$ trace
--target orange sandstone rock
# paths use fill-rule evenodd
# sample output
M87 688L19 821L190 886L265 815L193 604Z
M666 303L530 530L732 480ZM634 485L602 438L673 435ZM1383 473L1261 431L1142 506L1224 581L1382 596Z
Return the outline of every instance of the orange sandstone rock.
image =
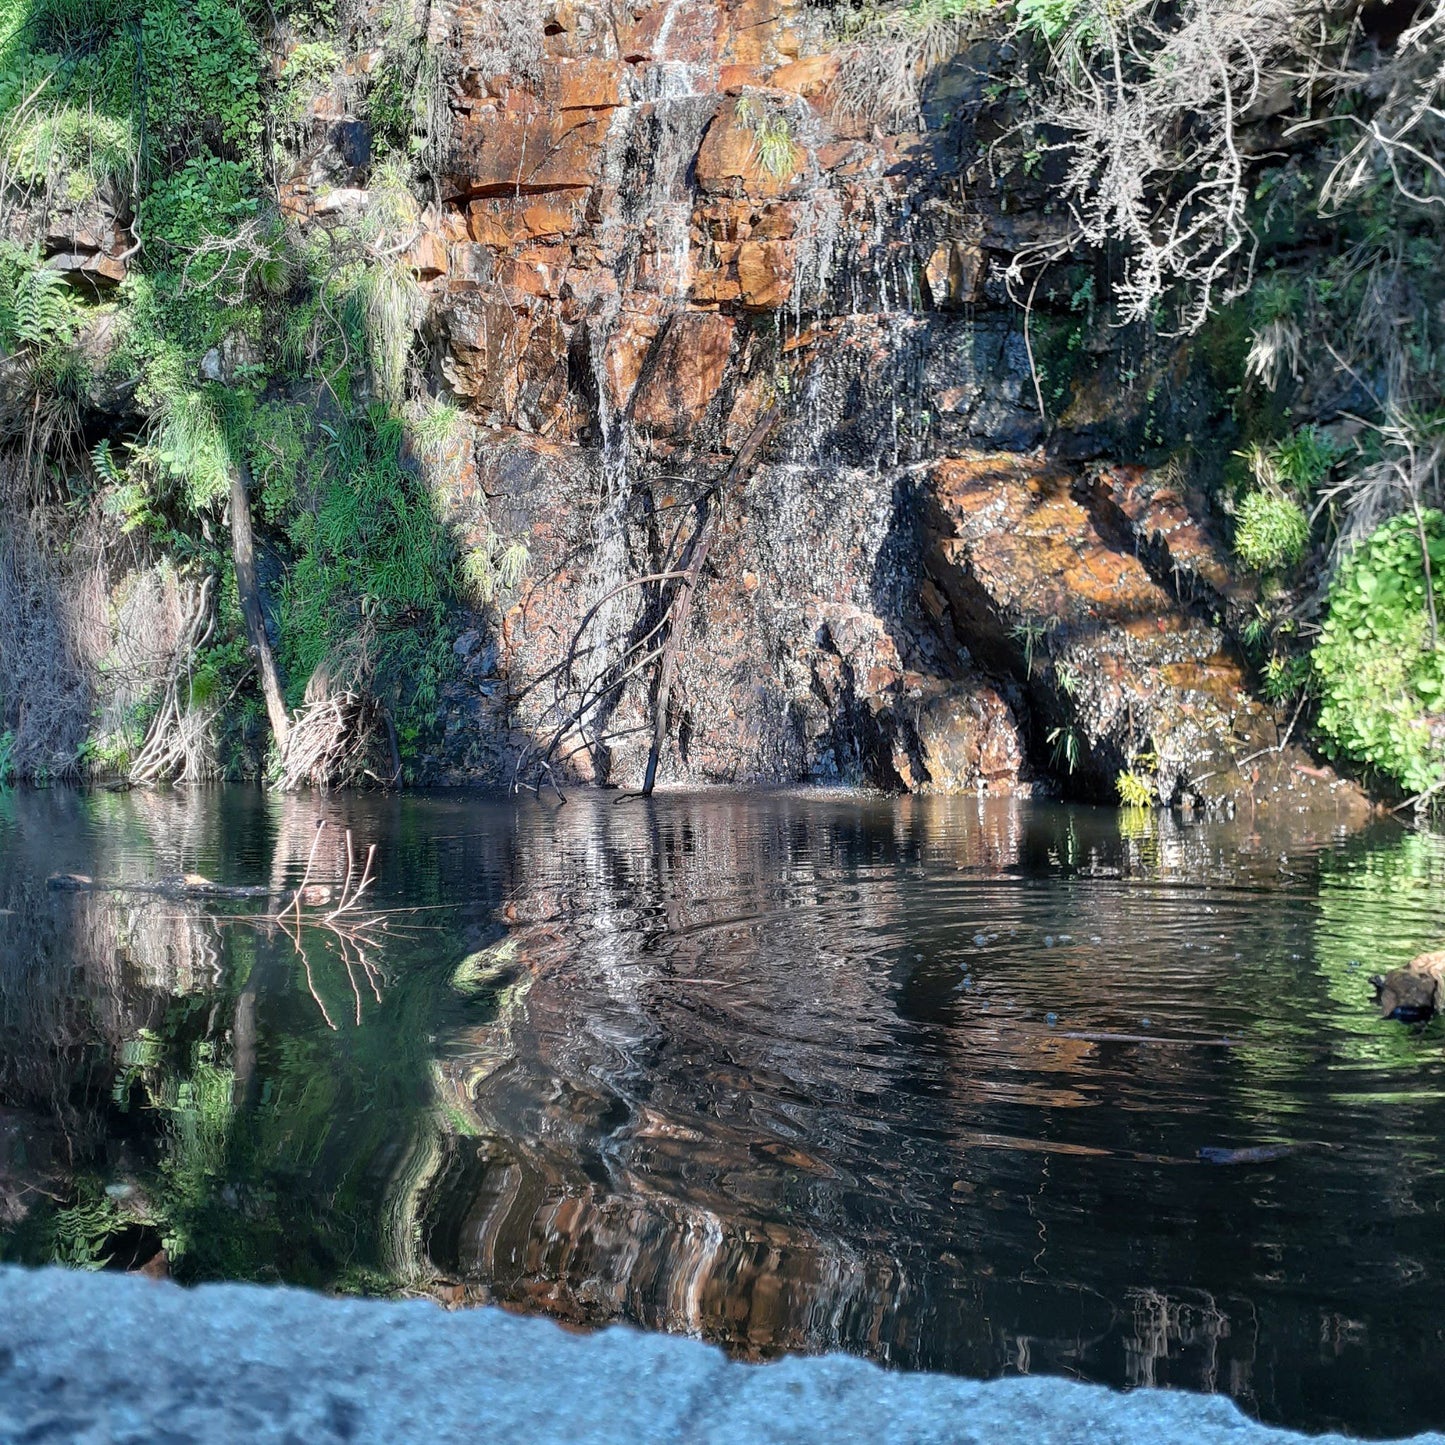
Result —
M781 309L791 297L796 258L793 245L783 241L748 241L739 246L736 260L738 282L744 306L750 310L767 311Z
M675 316L655 346L646 373L633 401L633 418L638 425L658 435L681 438L692 432L704 417L724 378L735 325L733 318L715 313L685 312Z

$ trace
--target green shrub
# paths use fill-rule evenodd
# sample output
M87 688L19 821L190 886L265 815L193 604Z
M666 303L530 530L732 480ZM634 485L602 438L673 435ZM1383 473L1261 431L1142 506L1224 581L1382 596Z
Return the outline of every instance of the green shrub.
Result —
M1262 690L1266 698L1272 702L1279 703L1293 699L1308 687L1311 680L1310 658L1302 655L1271 655L1264 665L1262 677Z
M1382 525L1346 560L1329 592L1327 616L1312 655L1322 699L1318 726L1339 755L1373 767L1413 792L1424 791L1445 778L1445 756L1438 738L1445 725L1445 648L1432 636L1422 553L1414 516L1400 516ZM1436 614L1445 616L1445 514L1433 510L1424 514Z
M1297 563L1303 555L1309 540L1309 521L1301 506L1291 498L1273 490L1258 490L1247 495L1239 508L1236 518L1235 552L1246 565L1259 572Z
M149 0L142 23L147 119L167 149L191 155L206 147L230 159L251 158L262 135L263 62L260 45L248 26L243 7L232 0Z
M1052 45L1070 33L1075 32L1081 40L1090 40L1099 28L1093 0L1017 0L1016 13L1020 27Z
M328 42L308 42L297 45L288 57L282 69L282 76L302 86L313 87L329 81L342 64L342 57L336 47Z
M194 249L209 237L228 234L256 214L255 174L247 165L206 155L192 157L152 187L142 206L142 229L149 240L185 253ZM192 284L209 280L209 276L187 277Z
M181 483L188 506L195 511L205 510L227 495L230 483L231 454L219 391L209 388L184 390L173 395L158 420L155 458Z
M286 118L295 121L304 121L310 102L330 85L343 63L342 55L333 44L324 41L298 44L287 58L281 72L282 89L281 108Z
M405 458L405 426L382 405L376 405L354 420L330 429L329 445L314 432L303 475L292 474L298 501L290 516L289 538L295 557L282 593L281 656L297 703L315 669L325 662L335 671L339 661L390 708L403 748L430 722L451 655L444 617L456 574L454 547L441 524L420 469ZM265 423L273 438L282 430L273 416Z
M86 200L100 184L126 179L135 158L136 138L129 118L114 118L77 106L64 105L41 109L12 130L3 154L14 177L24 183L37 183L53 175L65 177L68 200Z

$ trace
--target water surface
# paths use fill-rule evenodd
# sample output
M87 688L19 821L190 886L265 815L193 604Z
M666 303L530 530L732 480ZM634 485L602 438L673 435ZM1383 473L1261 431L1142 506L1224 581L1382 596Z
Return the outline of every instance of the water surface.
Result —
M592 1325L619 1319L713 1340L745 1358L842 1348L892 1365L987 1376L1028 1371L1223 1392L1268 1421L1378 1435L1445 1424L1444 1026L1411 1029L1376 1018L1364 976L1445 941L1445 844L1389 826L1352 832L1317 814L1185 826L1170 818L1025 804L781 794L488 802L470 797L276 798L238 789L194 794L0 793L0 1256L213 1278L245 1278L510 1306ZM378 851L373 906L389 911L381 928L267 922L312 861L312 879L336 880L344 830ZM47 887L54 871L125 883L185 872L274 890L270 898L226 901ZM1259 1164L1208 1164L1199 1150L1292 1146Z

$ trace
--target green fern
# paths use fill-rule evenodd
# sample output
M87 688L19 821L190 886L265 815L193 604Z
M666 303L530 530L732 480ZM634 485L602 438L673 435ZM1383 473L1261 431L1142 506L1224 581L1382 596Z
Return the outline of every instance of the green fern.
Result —
M124 475L123 470L117 465L113 455L109 438L105 438L95 444L90 453L92 464L97 478L103 486L115 486L122 482Z
M79 325L81 309L63 275L41 263L35 250L26 251L11 244L0 253L0 342L11 348L24 347L39 351L69 344Z

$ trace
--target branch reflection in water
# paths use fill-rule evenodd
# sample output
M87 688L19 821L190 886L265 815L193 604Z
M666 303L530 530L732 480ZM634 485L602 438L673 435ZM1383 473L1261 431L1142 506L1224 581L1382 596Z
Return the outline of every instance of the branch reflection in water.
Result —
M1385 828L1347 835L1330 815L1185 826L1165 816L923 798L685 795L624 804L578 794L568 806L452 797L277 797L230 790L188 795L8 794L0 812L0 1233L6 1257L168 1270L180 1278L279 1278L338 1290L429 1293L451 1304L499 1301L592 1325L618 1319L709 1338L748 1358L843 1347L895 1365L988 1374L1024 1370L1229 1392L1251 1410L1298 1425L1398 1432L1438 1419L1439 1384L1417 1345L1445 1302L1434 1217L1445 1201L1434 1158L1444 1116L1438 1025L1416 1032L1377 1019L1363 976L1434 944L1445 925L1445 855L1438 839ZM44 879L66 869L123 882L187 872L267 891L251 912L123 892L55 893ZM350 856L346 831L377 843L372 863Z

